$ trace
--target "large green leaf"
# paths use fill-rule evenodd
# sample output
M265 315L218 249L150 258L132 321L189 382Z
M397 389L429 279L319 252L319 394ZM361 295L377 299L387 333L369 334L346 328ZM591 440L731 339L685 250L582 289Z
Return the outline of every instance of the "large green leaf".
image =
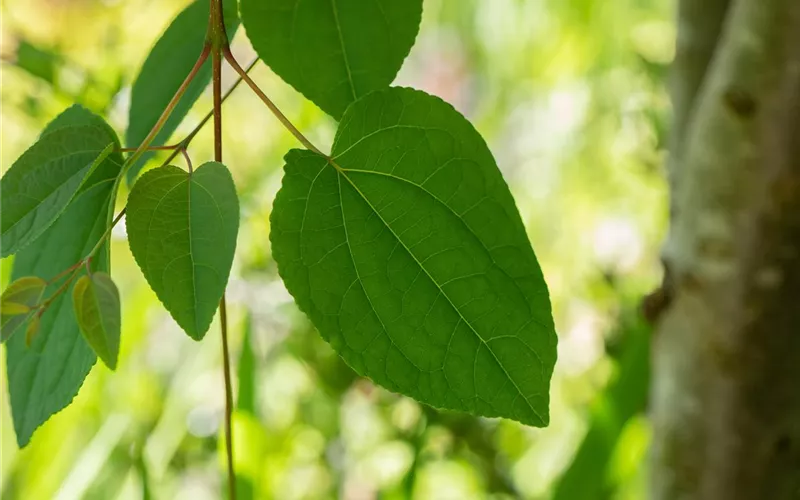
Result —
M0 242L2 257L15 253L41 235L65 209L89 175L114 149L115 143L105 130L96 124L65 127L44 135L11 166L0 182L0 208L2 212Z
M19 446L26 446L35 429L71 402L97 358L83 339L76 323L69 293L54 300L42 317L39 331L29 348L23 335L16 335L7 342L7 369L12 415ZM79 193L59 218L37 239L15 257L12 277L35 276L49 280L83 258L95 245L110 223L115 180L121 169L123 161L119 153L114 152L94 170ZM98 125L105 129L112 141L117 141L112 131L101 118L78 106L73 106L57 117L44 131L43 137L56 132L65 127L88 125ZM109 265L107 244L91 262L94 270L107 270ZM50 296L61 283L49 286L45 296Z
M248 36L259 57L278 75L333 117L339 119L349 104L369 92L386 87L391 84L414 43L419 28L423 0L241 0L242 19Z
M392 88L370 94L352 105L345 114L334 142L332 162L309 151L292 151L287 155L284 182L273 207L271 239L274 256L287 288L324 337L356 371L393 390L435 407L466 411L477 415L508 417L535 426L548 425L549 383L556 357L556 341L547 288L513 198L484 141L467 120L442 100L411 89Z
M75 283L73 291L73 305L77 322L87 342L101 360L112 370L116 369L120 342L121 324L121 309L118 289L109 275L102 272L95 272L90 276L84 275Z
M209 327L228 280L236 245L239 217L238 199L230 172L220 163L208 162L190 174L173 165L150 170L137 181L129 197L126 219L130 248L148 283L179 325L195 340L202 339Z
M129 147L139 147L195 64L205 42L209 13L209 0L196 0L178 14L151 50L142 67L132 87L126 143ZM211 64L207 61L188 88L162 129L156 136L153 145L163 145L170 137L209 83L211 78ZM239 26L236 0L224 0L223 7L227 34L232 38ZM128 172L129 182L137 175L149 155L144 155Z

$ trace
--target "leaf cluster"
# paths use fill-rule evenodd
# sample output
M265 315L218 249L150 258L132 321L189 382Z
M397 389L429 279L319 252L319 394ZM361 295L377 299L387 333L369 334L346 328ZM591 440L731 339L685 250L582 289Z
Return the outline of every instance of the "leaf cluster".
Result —
M238 66L225 43L225 57L308 149L287 152L282 186L272 207L270 243L280 274L289 292L328 342L357 373L430 406L544 426L549 422L549 383L556 357L556 340L547 288L512 195L487 145L469 121L443 100L417 90L390 86L414 43L422 16L422 0L240 0L241 22L261 61L340 124L330 154L322 153L298 132ZM2 256L15 254L14 279L2 298L2 336L7 342L12 411L19 444L26 445L35 429L72 400L98 356L112 370L118 365L121 327L120 293L111 277L108 238L119 217L113 216L121 183L132 185L124 211L130 249L146 280L176 322L195 341L205 337L228 282L234 259L240 211L233 178L225 165L213 161L187 170L167 164L137 176L152 148L185 152L193 134L171 147L165 144L211 79L207 60L209 1L197 0L180 13L154 46L133 85L126 142L135 153L126 159L116 133L98 116L76 105L58 116L2 178ZM223 2L225 30L231 36L240 24L235 0Z

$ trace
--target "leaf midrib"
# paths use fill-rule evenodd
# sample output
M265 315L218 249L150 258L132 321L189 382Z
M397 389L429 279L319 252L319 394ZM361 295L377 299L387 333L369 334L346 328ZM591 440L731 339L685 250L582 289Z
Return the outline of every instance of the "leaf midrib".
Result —
M338 36L342 52L342 56L347 73L348 80L353 98L353 100L357 100L357 93L355 88L355 84L353 79L348 56L339 19L337 6L336 4L336 0L330 0Z
M346 171L331 160L328 164L336 170L337 176L344 177L347 181L400 244L413 259L439 291L451 307L455 310L459 317L469 328L491 355L494 360L517 391L517 396L522 398L531 411L537 416L541 422L546 422L539 413L528 400L515 381L510 375L488 344L454 304L450 298L417 257L408 247L372 204L366 196L350 178L346 175ZM383 323L377 311L373 306L365 290L365 295L367 295L371 308L383 326ZM354 267L357 267L349 243L348 243ZM342 203L342 214L344 219L344 208ZM384 326L384 330L388 337L388 331ZM406 355L400 351L404 356Z

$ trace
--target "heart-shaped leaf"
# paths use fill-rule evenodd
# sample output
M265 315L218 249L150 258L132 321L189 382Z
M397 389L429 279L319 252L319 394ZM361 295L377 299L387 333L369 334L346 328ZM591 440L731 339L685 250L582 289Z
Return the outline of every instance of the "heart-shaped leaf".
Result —
M286 287L325 338L357 372L394 391L408 395L428 405L481 415L511 418L533 426L548 425L549 384L556 358L556 340L547 288L511 193L484 141L468 121L444 101L413 89L392 88L370 94L348 107L335 138L332 161L308 151L292 151L287 155L284 182L273 206L271 239L273 254Z
M102 272L95 272L90 276L84 275L75 284L73 290L73 305L76 319L83 335L87 342L101 360L112 370L116 368L120 343L121 323L121 314L119 294L118 289L109 275Z
M200 340L208 330L218 304L224 293L234 256L238 229L239 207L233 179L225 166L214 161L201 166L192 173L188 173L175 166L166 166L149 171L138 180L129 196L126 220L130 248L148 283L179 325L195 340Z
M40 301L47 285L46 281L34 276L27 276L18 279L13 282L4 290L0 299L0 341L5 342L9 338L29 320L33 309Z
M420 24L422 12L422 0L241 0L242 21L252 44L261 59L279 76L336 119L340 118L349 104L371 91L383 88L391 84L414 43Z

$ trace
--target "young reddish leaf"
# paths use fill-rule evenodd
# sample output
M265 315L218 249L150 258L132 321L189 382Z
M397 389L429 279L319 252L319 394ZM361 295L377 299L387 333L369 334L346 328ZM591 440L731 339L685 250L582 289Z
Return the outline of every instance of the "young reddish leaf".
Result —
M73 305L75 316L84 338L100 359L112 370L116 369L120 342L121 324L121 309L118 289L109 275L102 272L95 272L90 276L84 275L75 284L73 290Z
M30 347L33 340L38 333L40 329L41 323L41 318L38 314L34 314L31 319L26 330L25 338L26 346Z
M40 301L47 285L46 281L34 276L26 276L11 283L2 294L0 298L0 341L5 342L23 325L28 321L31 311Z

